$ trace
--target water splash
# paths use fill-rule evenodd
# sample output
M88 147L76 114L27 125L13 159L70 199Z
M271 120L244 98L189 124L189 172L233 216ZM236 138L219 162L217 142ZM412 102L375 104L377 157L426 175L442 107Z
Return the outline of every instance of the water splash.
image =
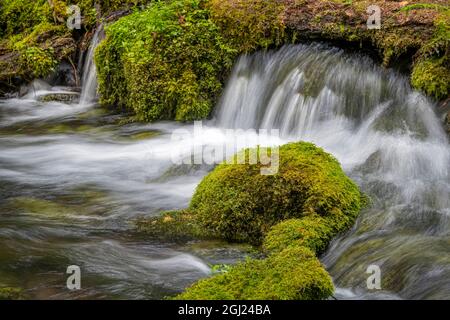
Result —
M287 140L304 140L313 142L329 151L338 158L346 171L373 200L372 207L363 211L354 229L335 241L323 259L338 286L351 289L355 297L383 298L387 296L411 298L450 298L450 257L448 250L450 235L450 150L447 138L435 113L433 103L410 88L405 77L379 67L367 58L350 56L339 50L318 45L308 46L286 46L277 52L263 53L241 57L237 63L216 112L216 123L221 127L279 129ZM384 291L371 293L366 287L366 268L372 264L378 264L382 270ZM349 298L348 290L340 289L337 294L342 293L341 298Z

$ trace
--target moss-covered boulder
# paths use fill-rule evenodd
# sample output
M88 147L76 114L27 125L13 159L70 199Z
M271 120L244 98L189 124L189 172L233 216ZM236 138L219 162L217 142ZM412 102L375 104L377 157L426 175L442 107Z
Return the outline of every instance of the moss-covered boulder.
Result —
M99 90L102 103L108 105L118 105L134 112L139 120L152 121L163 119L173 119L183 121L202 119L208 117L221 91L223 84L236 56L242 53L281 44L286 40L282 21L283 5L276 1L249 0L236 2L201 0L169 0L153 3L146 9L123 18L106 28L106 39L97 50L96 59L99 76Z
M184 121L204 118L209 115L221 90L226 70L230 69L236 53L223 39L217 26L211 21L209 11L204 8L205 1L191 0L173 0L153 3L145 10L123 18L106 28L106 38L97 50L96 57L99 79L99 89L102 104L123 106L134 112L139 120L152 121L160 119L174 119Z
M299 142L281 146L278 151L278 162L278 171L272 175L261 175L262 165L249 163L249 155L267 154L268 150L261 148L243 150L230 160L218 166L199 184L188 209L174 212L167 212L158 217L139 220L137 224L139 230L159 239L180 240L215 238L258 245L263 244L261 254L265 259L249 259L207 279L200 280L175 299L325 299L333 293L332 281L316 256L324 251L333 237L349 228L354 221L363 203L358 187L345 175L336 159L311 143Z
M357 186L345 175L336 159L321 149L309 143L300 142L285 145L279 148L279 171L273 175L261 175L261 164L222 164L216 167L199 185L190 204L190 211L194 212L200 224L207 230L227 240L247 242L255 244L260 244L264 236L272 226L283 220L313 215L330 219L340 219L343 225L350 226L360 208L360 193Z

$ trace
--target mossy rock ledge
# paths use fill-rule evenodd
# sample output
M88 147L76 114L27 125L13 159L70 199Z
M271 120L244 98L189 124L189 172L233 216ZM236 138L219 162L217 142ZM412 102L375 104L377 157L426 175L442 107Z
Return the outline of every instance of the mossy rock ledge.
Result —
M315 41L327 41L365 51L374 51L386 67L397 66L410 75L412 87L440 101L448 98L450 92L449 71L450 11L447 0L400 1L396 0L169 0L162 1L142 0L117 0L105 1L83 0L36 0L32 2L21 0L0 0L0 96L36 78L44 78L56 72L61 61L72 65L86 48L96 24L102 22L106 24L106 39L97 51L96 63L99 71L99 93L103 104L126 108L134 113L139 120L152 121L163 119L187 121L207 118L220 95L224 82L238 54L254 52L261 49L276 48L284 44ZM76 4L80 7L83 21L81 30L69 30L66 25L68 17L67 6ZM380 7L382 21L381 29L367 29L368 9L372 4Z
M96 61L99 73L99 91L102 104L124 107L134 113L139 120L150 121L173 119L180 121L200 120L208 117L217 101L234 60L241 54L279 47L285 44L316 41L325 41L373 54L386 67L395 67L409 74L412 87L437 100L445 100L450 94L449 49L450 11L444 0L399 1L335 0L170 0L151 3L146 9L122 18L106 27L106 39L97 50ZM377 5L381 10L382 24L380 29L367 29L368 9L372 5Z
M300 142L282 145L278 151L279 164L277 173L270 175L261 175L262 164L240 164L227 162L217 166L198 186L189 207L185 210L165 213L158 217L137 221L138 229L153 237L184 241L188 239L217 238L233 242L244 242L260 247L265 259L249 259L232 267L227 271L199 281L174 299L324 299L332 295L334 290L331 279L317 257L327 246L334 236L349 229L354 222L362 206L362 196L357 186L347 177L334 157L310 143ZM242 151L244 155L264 150L257 148Z

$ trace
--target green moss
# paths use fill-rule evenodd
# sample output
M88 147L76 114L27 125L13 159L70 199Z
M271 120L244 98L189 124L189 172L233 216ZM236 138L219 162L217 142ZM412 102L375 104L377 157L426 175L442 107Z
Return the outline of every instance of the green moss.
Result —
M276 299L287 300L309 300L324 299L330 296L334 291L331 279L312 251L303 247L290 247L263 260L250 259L233 267L226 272L220 273L213 277L199 281L175 299L198 300L208 299L215 300L247 299L258 300Z
M83 19L83 27L88 30L95 26L96 20L96 9L98 3L102 14L106 15L112 12L120 9L141 6L151 1L149 0L105 0L101 1L91 0L36 0L32 1L26 0L1 0L0 11L0 36L6 37L23 34L30 34L37 31L40 25L45 24L55 27L63 27L67 32L66 23L69 14L67 10L70 5L78 5Z
M97 15L97 11L96 9L98 4L100 11L101 16L105 17L114 12L125 9L133 9L144 6L152 0L104 0L100 1L96 0L71 0L66 2L69 4L75 4L79 6L82 14L84 18L83 21L84 27L88 30L95 27Z
M96 58L99 74L99 90L102 104L126 107L137 115L137 120L150 121L162 119L173 119L181 121L190 121L208 117L221 91L224 80L237 54L281 44L284 36L284 27L281 16L283 7L279 2L258 0L242 1L173 0L153 3L145 10L123 18L106 28L106 40L97 48Z
M173 211L165 212L156 217L150 218L142 218L134 221L138 231L146 234L153 239L175 241L183 241L195 239L199 239L214 238L214 237L201 228L197 222L194 215L187 210L182 210L178 211Z
M216 25L210 20L209 13L204 7L204 1L185 0L159 2L151 4L148 9L123 18L106 28L106 39L98 48L96 54L96 63L98 67L101 102L105 104L124 106L133 111L140 120L151 121L159 119L173 119L184 121L204 118L208 116L222 87L223 72L231 67L235 53L223 40Z
M264 236L272 226L283 220L315 214L332 219L347 219L345 225L349 225L360 209L360 194L356 185L344 174L337 160L322 150L309 143L300 142L288 144L280 147L279 154L280 161L278 174L272 175L260 175L261 165L221 164L200 183L194 195L190 205L190 210L196 214L201 225L207 230L228 240L248 242L255 244L260 244Z
M238 54L281 45L288 42L295 42L299 39L344 41L351 43L372 43L378 50L385 66L391 66L401 59L414 57L414 65L432 57L438 59L448 54L449 30L449 9L440 2L429 1L404 5L376 1L372 3L366 0L194 0L173 0L154 2L147 0L107 0L99 2L92 0L39 0L31 2L24 0L1 0L0 13L0 48L15 51L6 61L0 61L0 81L7 82L16 77L21 77L27 80L49 74L57 61L70 59L76 44L63 41L69 48L58 48L59 39L72 40L72 32L66 28L67 6L73 4L80 6L85 30L91 30L96 24L97 15L96 8L100 8L103 17L116 10L127 8L143 8L150 2L150 7L142 12L121 19L110 27L108 39L99 50L97 62L100 70L101 103L127 107L137 115L136 120L176 119L184 121L204 118L209 115L233 60ZM369 4L379 4L383 11L382 30L366 30L364 22L367 16L366 9ZM417 80L412 85L428 94L442 98L446 91L438 77L426 78L433 83L427 89L422 82L425 78L418 75L423 69L414 74ZM426 14L426 21L421 21Z
M446 11L434 4L429 5L434 6L439 12L434 21L434 28L432 36L426 41L421 43L420 48L417 52L415 62L413 65L411 76L411 83L413 87L438 100L444 99L448 97L450 93L450 22L450 11L447 7ZM428 6L423 7L421 3L419 8L428 8Z
M23 299L23 292L22 290L18 288L6 287L0 287L0 300L19 300Z
M65 26L59 25L55 25L51 23L47 22L43 22L30 29L25 32L17 34L13 36L9 39L9 47L14 50L21 50L25 49L30 46L35 46L39 45L41 40L45 40L50 39L56 36L68 36L68 32Z
M426 94L433 97L438 100L447 98L450 93L450 58L447 56L439 58L431 58L420 61L414 65L411 77L412 84L416 89L420 90Z
M56 69L58 62L54 57L51 49L45 50L38 47L30 47L21 51L21 56L20 61L25 74L29 74L28 77L35 78L44 77L48 75Z
M448 6L444 6L439 4L427 3L415 3L417 4L413 4L407 5L401 8L400 11L407 11L418 10L427 9L441 11L446 11L450 10Z
M291 246L304 246L310 249L314 252L320 253L324 250L333 236L335 235L332 230L331 226L327 224L328 221L324 218L317 215L313 215L298 219L291 219L281 222L273 227L264 239L263 248L270 252L280 252L285 248Z
M51 18L51 9L47 0L37 0L33 1L23 0L1 0L0 13L2 30L5 35L11 35L16 33L20 33Z

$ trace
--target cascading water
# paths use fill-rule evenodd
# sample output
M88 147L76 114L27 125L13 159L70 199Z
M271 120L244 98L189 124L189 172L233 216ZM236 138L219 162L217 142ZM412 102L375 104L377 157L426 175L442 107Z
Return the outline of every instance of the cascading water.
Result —
M381 298L386 296L418 299L425 298L450 298L450 150L447 138L433 110L433 104L420 94L411 90L405 78L376 66L368 59L352 57L337 49L326 49L321 46L288 46L275 53L263 53L241 57L235 68L217 111L217 125L229 128L279 128L285 139L311 141L335 155L348 173L372 199L371 207L363 211L353 230L335 241L323 258L339 289L337 296L347 298L356 297ZM368 291L366 286L367 268L371 265L379 266L382 273L382 290Z
M95 64L94 60L95 50L100 42L104 36L104 32L103 25L99 25L96 30L91 41L88 51L86 55L82 73L82 89L80 99L80 104L85 105L94 102L97 96L97 73Z
M335 240L322 258L338 287L337 298L380 298L389 297L412 298L450 298L449 217L450 213L449 144L433 111L433 105L423 96L411 90L405 78L375 66L369 59L349 56L340 50L317 45L307 46L287 46L276 52L260 53L239 58L214 117L207 125L212 129L182 141L171 138L175 129L192 130L191 125L168 122L120 125L121 115L112 114L92 104L96 89L92 55L99 38L97 33L89 50L83 76L83 97L80 104L41 102L34 96L0 101L0 279L0 285L23 287L32 298L160 298L180 291L195 280L210 273L208 263L231 263L246 254L240 247L214 248L197 244L176 245L153 242L134 234L130 220L143 215L154 215L161 211L186 207L197 184L212 166L173 164L174 153L179 158L190 157L193 145L208 147L228 142L224 128L279 128L282 135L278 140L269 140L267 144L301 140L311 141L337 156L346 171L372 199L372 205L363 211L352 231ZM73 264L81 266L83 290L73 293L65 288L66 267ZM366 288L367 266L377 264L382 270L382 290L374 292ZM245 131L239 138L254 146L251 131Z

